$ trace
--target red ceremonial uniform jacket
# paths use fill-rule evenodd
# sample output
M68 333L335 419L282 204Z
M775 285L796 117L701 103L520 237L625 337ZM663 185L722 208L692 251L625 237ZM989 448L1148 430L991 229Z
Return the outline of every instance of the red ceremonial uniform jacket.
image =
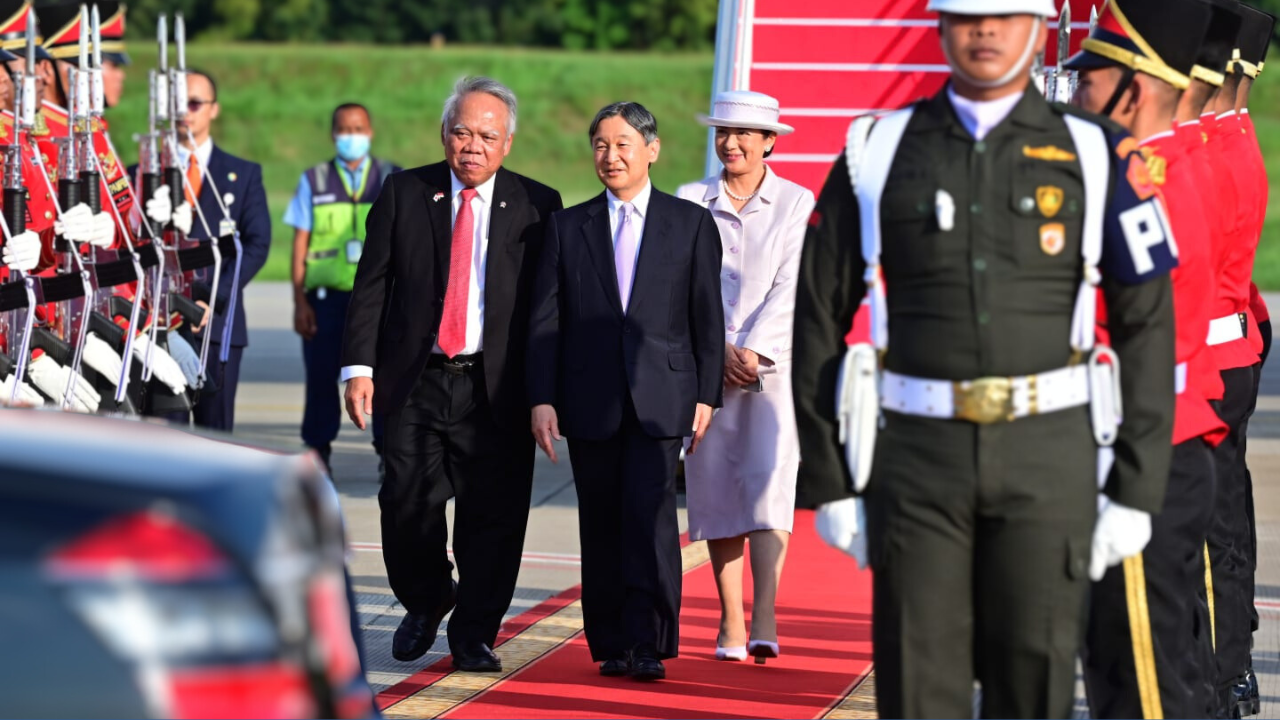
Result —
M1215 319L1241 313L1246 313L1246 338L1212 346L1218 370L1226 370L1251 366L1256 363L1262 347L1256 322L1249 308L1249 287L1258 240L1250 186L1253 179L1241 159L1246 149L1239 122L1233 114L1217 118L1201 118L1208 140L1206 147L1217 185L1215 196L1221 213L1219 230L1227 243L1218 272L1218 287L1213 314Z
M1238 117L1243 137L1244 159L1252 175L1250 186L1253 196L1254 224L1260 237L1265 222L1269 195L1269 181L1262 152L1251 116L1246 108Z
M1269 180L1263 156L1252 119L1246 108L1241 115L1241 122L1249 152L1248 157L1252 165L1255 179L1253 186L1258 194L1257 201L1257 224L1260 236L1265 223L1269 196ZM1269 312L1265 303L1255 284L1251 283L1250 290L1250 310L1258 324L1269 320Z
M56 262L53 249L54 233L53 229L56 213L53 194L41 175L40 161L29 136L24 132L21 137L15 138L13 115L7 111L0 111L0 145L10 145L16 140L23 149L23 179L28 198L27 203L26 223L27 229L40 235L42 242L41 257L36 269L37 274L50 274ZM7 267L4 272L7 279Z
M117 224L115 248L124 248L127 244L136 245L138 241L130 222L131 215L136 201L127 177L127 171L113 151L107 135L109 125L105 119L93 123L93 145L102 170L103 198L111 198L114 202L120 220Z
M1147 157L1150 175L1164 206L1178 249L1179 265L1172 272L1172 279L1176 329L1177 391L1173 440L1175 445L1200 436L1215 445L1226 435L1227 428L1208 402L1215 391L1220 397L1222 382L1206 343L1213 307L1203 299L1214 296L1215 285L1211 233L1193 176L1195 165L1189 160L1190 152L1184 138L1172 129L1139 143L1143 153Z
M1250 290L1251 295L1250 300L1250 306L1258 323L1269 322L1269 311L1263 297L1258 290L1256 284L1251 283Z
M1216 193L1219 186L1214 165L1209 162L1209 154L1206 146L1207 136L1200 120L1180 124L1175 131L1186 155L1183 161L1189 171L1183 175L1190 178L1200 202L1210 239L1211 249L1210 267L1214 269L1213 284L1204 296L1207 314L1213 316L1213 300L1218 292L1216 270L1222 266L1229 244L1227 236L1219 231L1226 223ZM1202 361L1210 370L1204 380L1206 397L1210 400L1219 400L1223 399L1224 389L1214 349L1210 347L1202 355Z

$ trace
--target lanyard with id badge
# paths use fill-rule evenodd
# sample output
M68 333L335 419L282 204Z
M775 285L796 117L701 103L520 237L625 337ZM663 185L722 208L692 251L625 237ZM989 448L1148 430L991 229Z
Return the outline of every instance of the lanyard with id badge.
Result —
M339 177L351 203L353 216L352 227L353 233L358 231L360 226L359 211L359 201L364 193L371 168L373 164L371 157L366 159L362 172L359 185L353 193L347 177L348 173L343 168L339 167ZM345 256L348 264L358 264L363 250L363 240L354 236L345 243Z

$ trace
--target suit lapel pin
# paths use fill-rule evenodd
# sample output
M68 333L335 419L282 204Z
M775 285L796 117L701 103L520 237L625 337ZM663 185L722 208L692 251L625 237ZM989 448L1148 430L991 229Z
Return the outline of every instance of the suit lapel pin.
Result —
M227 176L228 181L232 182L236 181L238 177L237 173L233 172L229 172Z
M508 204L504 201L502 201L499 203L499 207L505 209L507 205Z
M228 206L232 205L235 200L235 196L229 192L224 194L223 199L224 204Z
M437 202L441 200L444 196L444 194L445 193L439 192L435 194L433 198L433 202Z

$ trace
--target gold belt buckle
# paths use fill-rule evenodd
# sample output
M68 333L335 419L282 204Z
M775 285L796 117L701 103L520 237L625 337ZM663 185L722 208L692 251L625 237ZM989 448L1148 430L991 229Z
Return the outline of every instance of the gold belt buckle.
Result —
M953 384L955 417L977 424L989 424L1014 420L1013 391L1012 379L1005 377L982 378L968 382L957 382Z

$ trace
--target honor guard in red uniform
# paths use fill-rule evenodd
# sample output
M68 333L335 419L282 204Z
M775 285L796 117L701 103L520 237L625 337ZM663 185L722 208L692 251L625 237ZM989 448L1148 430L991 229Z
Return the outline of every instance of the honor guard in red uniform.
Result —
M23 167L22 180L27 190L26 229L38 232L42 244L40 261L35 269L46 285L46 299L50 296L48 281L56 279L66 281L69 267L57 268L60 254L55 252L55 236L62 230L65 237L74 242L101 242L100 235L85 217L72 218L66 224L57 214L53 186L45 180L45 169L38 147L30 141L34 133L15 132L12 111L15 88L11 78L4 85L5 106L0 131L10 136L8 142L0 136L0 144L18 143L22 150ZM48 302L36 309L37 322L44 330L36 335L26 377L49 399L62 401L68 382L70 352L63 352L65 342L70 338L71 327L68 322L70 306L65 302ZM35 48L36 65L50 57L38 44L39 31L30 12L30 2L0 1L0 44L7 52L25 50L29 23ZM99 394L85 382L75 382L68 407L82 411L96 411L100 400ZM101 349L97 342L87 346L86 358L101 359L109 369L120 370L119 357L107 357L97 351ZM28 71L25 52L13 54L6 63L10 72L20 78ZM36 98L42 93L41 82L36 81Z
M41 64L41 74L48 79L44 86L42 113L45 134L37 123L37 132L42 152L54 168L61 167L57 139L67 137L73 121L68 92L74 70L80 55L82 34L91 38L91 27L81 27L92 15L81 13L81 3L63 2L40 7L41 25L48 30L42 46L51 59ZM133 197L129 191L124 169L107 138L105 121L92 111L86 119L93 144L93 158L98 166L81 169L100 172L102 207L94 212L86 206L80 211L101 236L91 243L98 247L120 249L139 242L132 229ZM170 354L190 350L189 344L177 339L166 353L164 346L150 350L151 368L160 383L177 395L184 395L188 383L185 373ZM108 23L98 25L122 38L123 17L116 4L98 6L99 18L105 13ZM142 331L148 326L149 312L139 316L139 326L132 345L134 358L147 357L150 335ZM117 286L115 293L132 302L134 290L133 284ZM128 326L128 319L112 312L112 320L118 325ZM77 212L75 207L62 209L69 215ZM91 40L86 49L93 55L95 50ZM111 48L123 49L121 45L112 44ZM193 355L193 351L184 353L184 358ZM156 390L156 382L149 389Z
M1161 198L1178 248L1179 264L1172 274L1177 333L1173 461L1161 511L1152 517L1152 538L1142 553L1109 570L1093 588L1083 661L1091 715L1095 718L1200 717L1209 709L1209 688L1201 679L1213 671L1211 632L1206 615L1198 612L1198 593L1204 585L1204 546L1215 496L1211 445L1226 428L1208 402L1218 392L1206 342L1212 310L1203 300L1213 295L1215 282L1211 233L1194 181L1189 147L1173 128L1180 96L1186 89L1214 10L1201 0L1111 0L1068 68L1079 71L1075 105L1110 117L1131 131L1146 163L1133 171L1146 179L1144 185ZM1225 69L1228 55L1221 55L1219 70Z
M1256 533L1251 476L1246 463L1247 427L1256 403L1265 340L1256 311L1266 308L1254 298L1255 290L1252 281L1254 258L1265 217L1267 186L1255 135L1247 113L1248 95L1266 57L1275 22L1272 16L1242 3L1238 6L1243 20L1225 84L1216 101L1218 142L1210 141L1209 148L1231 177L1217 197L1220 205L1235 211L1234 252L1222 270L1225 290L1218 297L1228 299L1238 324L1226 315L1214 321L1210 343L1229 338L1239 358L1220 364L1227 390L1219 410L1233 431L1216 455L1218 497L1209 542L1213 589L1218 675L1216 679L1219 717L1256 715L1262 709L1251 660L1252 634L1259 626L1254 601L1254 577L1256 569Z

